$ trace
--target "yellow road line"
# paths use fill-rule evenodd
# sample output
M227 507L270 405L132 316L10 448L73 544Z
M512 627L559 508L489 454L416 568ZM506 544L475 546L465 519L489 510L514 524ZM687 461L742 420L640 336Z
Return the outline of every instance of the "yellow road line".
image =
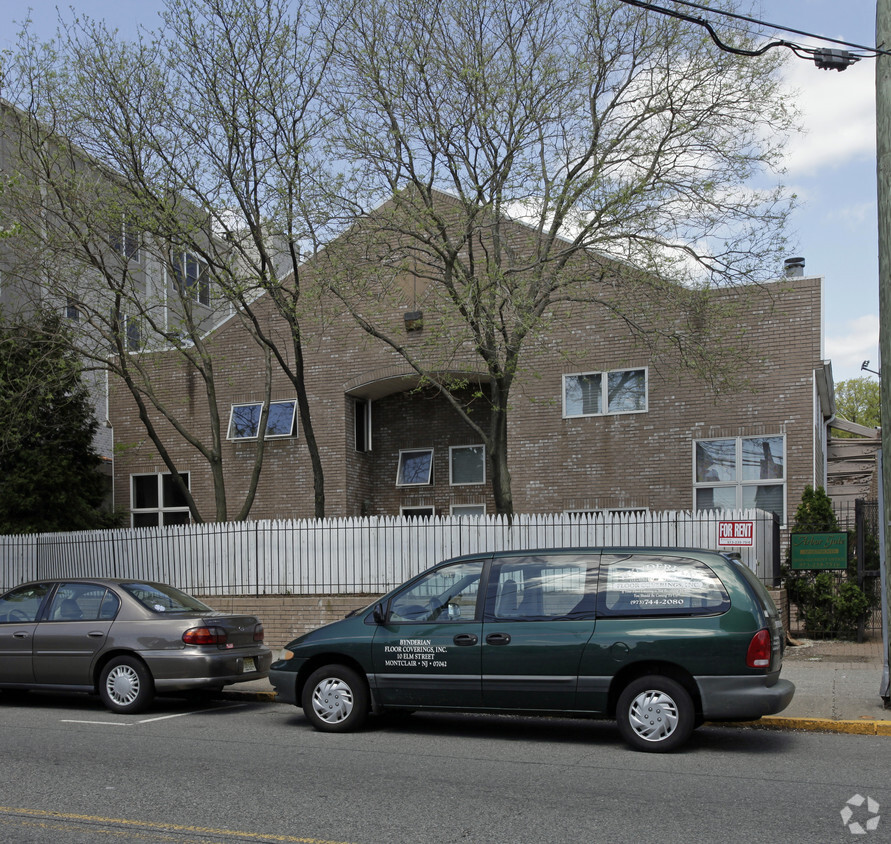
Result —
M269 834L164 823L157 823L118 818L114 818L13 807L0 806L0 813L24 821L43 821L49 828L53 828L53 824L65 821L82 822L121 826L134 833L142 831L159 833L170 832L185 833L198 835L223 836L263 842L283 842L287 844L349 844L349 842L338 842L316 838Z

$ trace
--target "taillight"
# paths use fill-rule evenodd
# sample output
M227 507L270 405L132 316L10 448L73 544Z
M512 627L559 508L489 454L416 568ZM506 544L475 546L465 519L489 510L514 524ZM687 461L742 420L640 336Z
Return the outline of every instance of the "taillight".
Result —
M226 631L218 627L198 627L190 629L183 633L182 639L186 645L219 645L226 644L227 640L227 636Z
M256 642L263 643L265 635L263 625L262 623L258 623L255 627L253 637L254 641Z
M769 667L771 659L771 638L768 629L762 629L755 634L749 645L746 658L746 663L749 668L765 668Z

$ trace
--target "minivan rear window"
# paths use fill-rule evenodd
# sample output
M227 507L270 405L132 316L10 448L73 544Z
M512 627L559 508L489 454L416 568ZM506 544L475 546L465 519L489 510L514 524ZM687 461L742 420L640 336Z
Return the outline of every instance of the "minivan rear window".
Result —
M680 616L718 614L730 609L730 600L722 582L710 567L699 561L684 557L634 554L620 557L603 556L599 581L598 615L607 617Z

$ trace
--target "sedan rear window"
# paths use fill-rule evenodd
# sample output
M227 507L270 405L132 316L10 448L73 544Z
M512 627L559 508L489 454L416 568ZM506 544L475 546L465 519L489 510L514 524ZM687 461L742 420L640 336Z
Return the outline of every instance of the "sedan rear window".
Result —
M122 588L147 608L152 611L158 613L196 612L212 612L211 608L191 596L172 587L163 584L131 582L121 584Z
M598 603L598 614L604 616L661 616L718 614L730 609L730 599L721 581L710 567L696 560L671 556L634 555L610 560L604 557L602 562Z

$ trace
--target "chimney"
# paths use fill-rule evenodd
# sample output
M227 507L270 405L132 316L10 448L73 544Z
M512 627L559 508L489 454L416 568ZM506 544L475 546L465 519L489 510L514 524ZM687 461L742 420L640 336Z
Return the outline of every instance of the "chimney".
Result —
M784 275L789 278L798 277L804 277L805 258L801 257L792 257L784 261Z

